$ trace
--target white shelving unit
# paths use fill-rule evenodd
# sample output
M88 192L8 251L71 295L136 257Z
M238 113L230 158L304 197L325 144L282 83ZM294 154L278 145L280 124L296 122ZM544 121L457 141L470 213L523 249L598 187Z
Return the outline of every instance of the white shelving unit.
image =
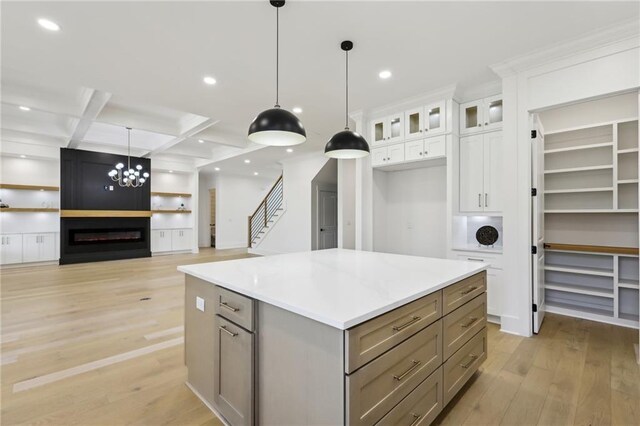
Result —
M576 245L571 249L560 249L554 244L545 250L545 299L548 311L608 323L637 328L639 321L639 293L638 234L629 228L638 222L638 119L614 121L549 133L545 135L545 205L547 241ZM581 250L583 244L602 245Z

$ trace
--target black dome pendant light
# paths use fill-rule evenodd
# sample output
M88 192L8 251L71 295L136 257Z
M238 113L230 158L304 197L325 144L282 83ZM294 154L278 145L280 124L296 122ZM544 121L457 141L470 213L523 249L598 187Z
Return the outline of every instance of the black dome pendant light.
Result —
M249 128L248 135L249 140L259 144L273 146L289 146L301 144L306 141L306 132L302 123L295 115L288 111L280 108L279 101L279 8L285 5L285 0L271 0L270 4L276 8L276 102L274 108L269 109L262 112L254 119Z
M369 155L369 145L362 135L349 129L348 114L348 53L353 47L352 41L343 41L340 48L345 51L346 59L346 89L345 122L345 129L335 134L328 142L325 147L325 155L331 158L342 159L355 159L364 157Z

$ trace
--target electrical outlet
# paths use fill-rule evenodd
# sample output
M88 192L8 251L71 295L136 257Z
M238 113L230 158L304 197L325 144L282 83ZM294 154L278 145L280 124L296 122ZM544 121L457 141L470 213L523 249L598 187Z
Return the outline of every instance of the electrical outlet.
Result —
M204 312L205 310L205 301L204 299L200 297L196 297L196 308L201 311Z

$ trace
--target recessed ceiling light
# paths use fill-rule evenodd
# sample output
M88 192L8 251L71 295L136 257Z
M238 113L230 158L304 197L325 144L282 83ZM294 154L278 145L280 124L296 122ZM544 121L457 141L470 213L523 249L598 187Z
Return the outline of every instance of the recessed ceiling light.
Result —
M24 106L19 106L19 109L23 111L30 111L31 109L30 107Z
M173 170L170 170L167 172L172 173L173 173Z
M258 172L254 172L254 174L256 177L259 173Z
M299 114L303 112L302 108L300 107L294 107L292 110L294 113Z
M379 73L379 78L383 79L387 79L391 77L392 75L391 71L387 70L384 70Z
M26 158L26 155L20 155L20 158Z
M214 170L216 171L220 171L220 168L219 167L215 167Z
M245 158L244 163L248 164L252 162L251 161L250 159L246 159Z
M58 31L60 30L60 26L56 23L48 19L42 18L41 18L37 20L37 21L40 26L50 31Z
M199 144L200 143L204 143L204 140L200 139L198 139Z
M291 148L289 148L287 149L286 150L287 153L292 153L293 151L293 149Z
M210 76L205 76L203 79L204 83L208 84L209 85L215 85L217 81L216 80L216 79Z

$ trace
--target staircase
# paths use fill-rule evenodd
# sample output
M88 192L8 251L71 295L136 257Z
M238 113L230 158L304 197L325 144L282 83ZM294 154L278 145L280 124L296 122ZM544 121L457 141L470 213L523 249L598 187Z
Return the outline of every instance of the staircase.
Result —
M269 231L284 213L283 196L283 176L281 175L251 216L248 217L248 247L253 248L257 247Z

